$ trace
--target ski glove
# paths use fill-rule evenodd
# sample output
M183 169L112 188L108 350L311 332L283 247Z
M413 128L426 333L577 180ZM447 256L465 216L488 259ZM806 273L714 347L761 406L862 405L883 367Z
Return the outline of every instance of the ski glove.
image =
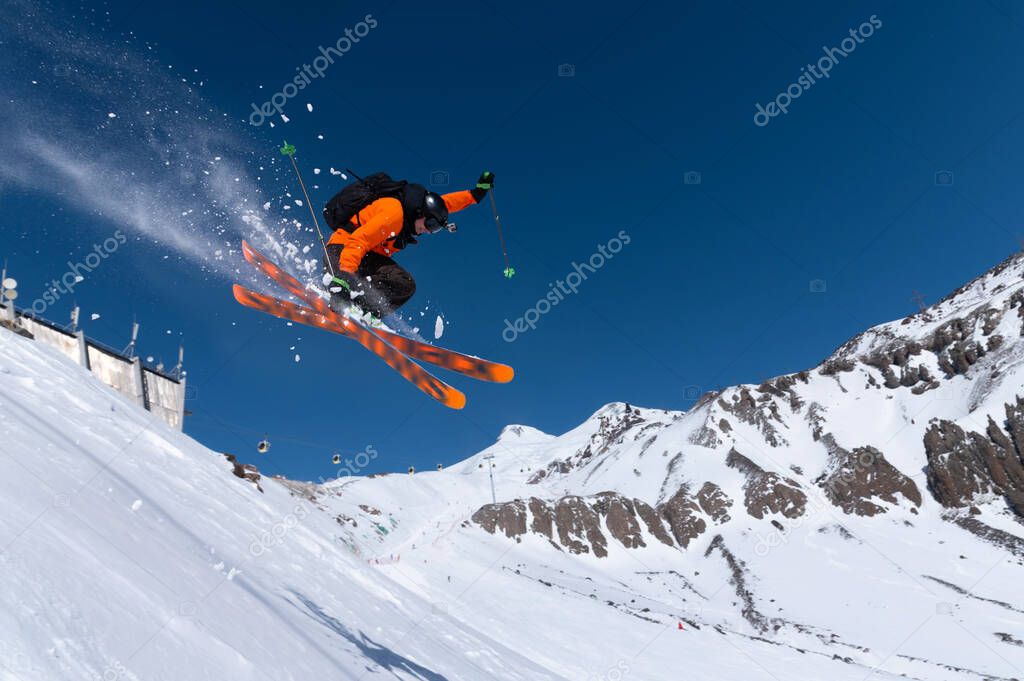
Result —
M477 188L488 190L493 188L494 184L495 174L489 171L484 171L479 178L477 184Z
M329 281L327 285L329 292L347 299L352 299L353 294L360 290L360 284L357 275L340 269Z
M470 190L474 198L477 203L481 202L486 195L488 190L493 189L495 176L491 171L484 171L479 177L475 188Z

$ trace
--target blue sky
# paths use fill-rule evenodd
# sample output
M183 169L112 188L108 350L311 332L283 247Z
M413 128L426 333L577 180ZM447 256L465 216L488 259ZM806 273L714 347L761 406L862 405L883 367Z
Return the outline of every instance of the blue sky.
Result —
M1024 96L1019 88L1024 11L1013 3L762 3L746 1L636 4L322 3L211 4L186 0L175 4L110 3L92 11L73 5L8 4L3 21L2 115L15 132L0 180L0 247L28 300L119 228L130 239L46 315L62 321L75 301L82 306L89 335L123 347L134 317L141 323L140 352L171 363L183 339L193 396L186 430L202 442L273 472L308 480L332 475L331 453L380 452L367 473L452 463L488 445L509 422L561 433L609 401L683 410L704 390L805 369L865 327L912 313L914 291L933 302L1018 249L1023 235L1017 158L1024 143ZM271 202L270 215L286 217L284 192L299 190L275 151L284 137L298 146L300 162L320 205L340 186L328 167L379 170L427 183L435 170L449 174L452 190L470 186L482 169L494 170L507 245L518 275L507 281L489 205L459 214L459 233L433 236L398 257L420 284L408 314L430 336L438 312L449 322L440 344L513 364L519 373L513 384L496 386L445 375L470 396L467 410L453 413L431 402L358 345L334 335L293 327L238 306L230 296L231 280L254 281L240 257L223 249L248 234L231 201ZM246 124L248 114L369 13L378 25L286 105L274 128ZM518 318L622 229L631 242L512 344L501 338L506 319ZM881 26L765 126L754 125L756 104L766 105L873 15ZM228 166L240 176L232 195L193 188L195 168ZM40 25L65 38L48 48ZM273 442L269 456L254 452L264 434Z

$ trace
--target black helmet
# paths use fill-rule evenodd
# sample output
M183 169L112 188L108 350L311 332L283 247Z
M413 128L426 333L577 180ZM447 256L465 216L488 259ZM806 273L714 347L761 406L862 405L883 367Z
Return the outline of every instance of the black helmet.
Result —
M439 194L432 192L427 192L425 196L421 211L424 218L425 216L425 226L429 233L437 233L447 226L449 211L443 199Z

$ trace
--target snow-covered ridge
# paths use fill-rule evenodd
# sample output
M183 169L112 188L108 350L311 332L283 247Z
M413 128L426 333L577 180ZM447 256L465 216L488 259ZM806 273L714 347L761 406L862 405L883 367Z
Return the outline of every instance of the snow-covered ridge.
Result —
M492 447L443 473L349 482L328 505L332 510L373 498L392 511L395 527L387 536L359 535L359 513L352 514L354 542L417 552L423 542L455 547L488 535L528 559L515 573L540 565L563 565L564 574L599 573L629 587L632 596L647 594L641 576L674 574L701 605L677 615L689 626L733 635L741 631L805 652L837 657L845 667L875 666L917 678L1015 678L1020 636L999 629L1000 614L964 609L997 601L1016 610L1006 576L1016 574L1024 549L1020 522L1024 513L1024 374L1019 361L1022 350L1022 258L1018 254L921 314L878 326L854 338L815 369L705 395L689 412L645 409L619 403L604 406L573 430L557 437L509 426ZM893 626L889 604L896 602L909 613L952 613L986 648L975 657L965 649L962 633L937 625L929 643L911 652L885 648L903 625ZM705 607L711 598L689 576L710 572L721 576L732 601L724 612ZM984 571L1015 557L1018 566L995 578ZM878 580L903 586L883 596L876 591ZM490 503L489 474L494 473L497 503ZM540 582L555 590L569 588L545 577ZM968 573L979 580L973 589L962 584ZM838 678L847 670L831 669L828 678ZM644 619L650 611L624 610ZM813 631L814 645L800 638ZM614 597L607 605L624 611Z
M922 311L902 319L875 326L845 343L828 360L840 361L854 357L860 357L887 350L902 343L927 341L943 330L955 333L960 330L947 328L978 323L985 336L991 335L1008 310L1019 309L1024 295L1024 253L1015 253L993 268Z

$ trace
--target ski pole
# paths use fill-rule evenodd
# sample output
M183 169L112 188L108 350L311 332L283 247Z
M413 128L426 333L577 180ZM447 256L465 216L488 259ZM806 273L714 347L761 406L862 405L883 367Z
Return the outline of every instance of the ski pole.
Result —
M304 197L312 218L325 255L325 259L331 272L332 278L336 276L335 268L327 250L325 241L300 171L294 157L296 152L296 147L290 144L285 140L283 145L279 151L284 155L289 157L303 192Z
M490 188L490 199L495 220L500 243L505 263L505 268L503 273L506 278L512 278L516 273L514 268L510 265L509 258L503 236L500 219L495 200L493 187Z

